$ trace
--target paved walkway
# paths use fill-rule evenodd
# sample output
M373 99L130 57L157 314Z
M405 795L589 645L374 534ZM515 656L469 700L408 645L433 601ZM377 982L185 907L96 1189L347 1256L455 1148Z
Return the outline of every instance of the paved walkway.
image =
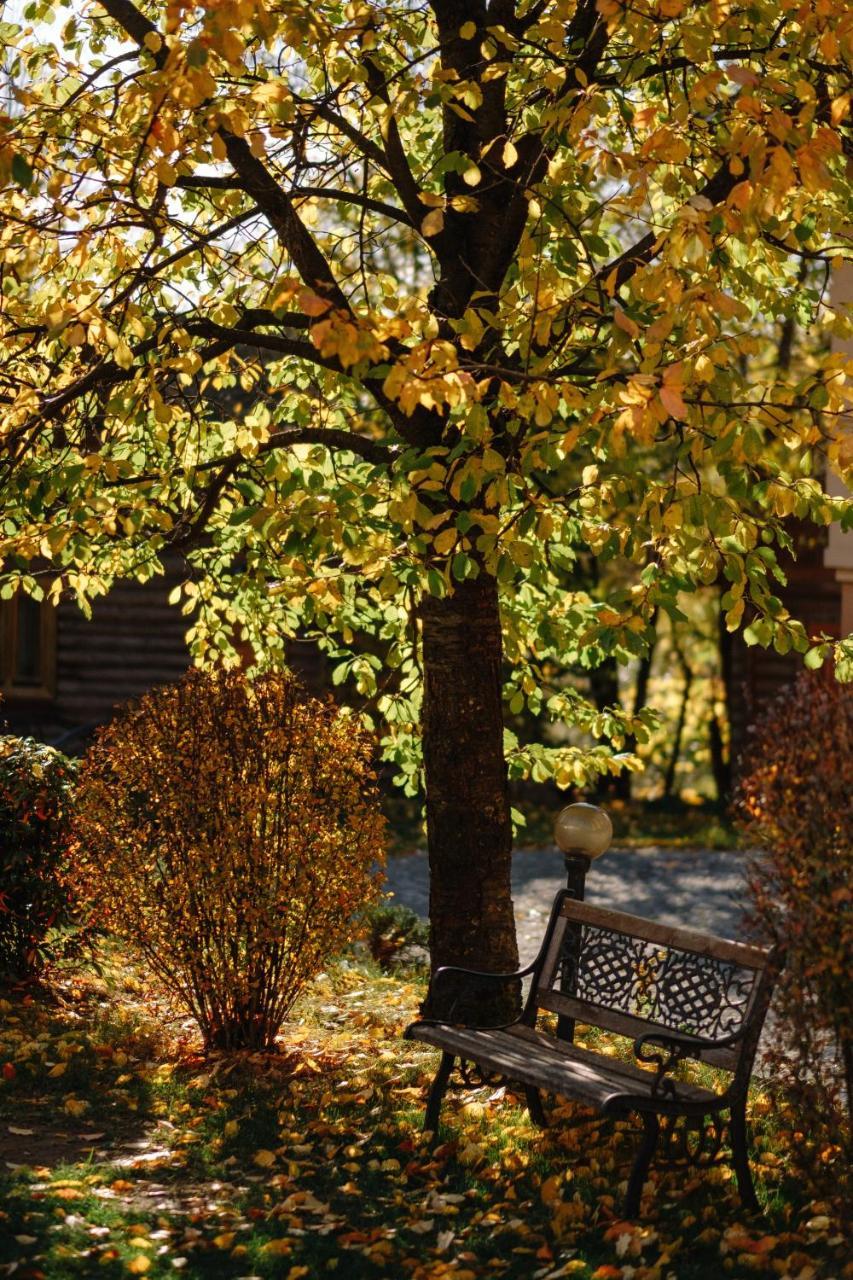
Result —
M612 848L593 865L587 880L586 897L592 903L656 919L664 923L685 925L726 937L746 936L742 918L745 902L745 853L708 850L685 850L650 846L629 849ZM521 962L527 963L536 953L554 894L564 883L563 856L553 847L518 851L513 858L513 892ZM426 852L420 851L390 859L387 871L387 886L397 901L425 917L428 913L428 869Z

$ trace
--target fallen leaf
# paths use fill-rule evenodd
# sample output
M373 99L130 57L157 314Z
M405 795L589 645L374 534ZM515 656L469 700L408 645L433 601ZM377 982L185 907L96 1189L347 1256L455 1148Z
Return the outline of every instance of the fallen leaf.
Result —
M277 1256L289 1254L292 1249L292 1244L290 1240L286 1238L277 1238L266 1243L263 1247L262 1252L266 1254Z

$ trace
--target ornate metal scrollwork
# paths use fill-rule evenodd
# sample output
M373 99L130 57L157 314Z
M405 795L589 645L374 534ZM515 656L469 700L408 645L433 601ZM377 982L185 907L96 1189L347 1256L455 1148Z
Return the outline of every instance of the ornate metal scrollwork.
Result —
M690 1035L718 1039L736 1032L745 1020L757 973L732 963L681 948L654 943L604 927L584 925L568 934L561 959L561 987L580 998Z
M657 1160L662 1166L676 1168L707 1168L726 1159L723 1147L728 1127L720 1113L714 1113L701 1117L675 1116L661 1117Z

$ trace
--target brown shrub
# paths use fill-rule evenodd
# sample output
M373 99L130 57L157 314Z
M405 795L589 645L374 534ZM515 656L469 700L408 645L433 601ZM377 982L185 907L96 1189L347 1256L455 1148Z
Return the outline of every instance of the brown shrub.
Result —
M853 1154L850 1114L853 1079L853 828L853 689L821 673L805 673L756 726L749 747L750 767L739 788L738 806L746 834L764 850L753 866L750 886L753 922L766 939L787 943L787 962L777 989L775 1033L768 1054L775 1077L787 1088L803 1137L796 1150L812 1179L824 1189L838 1191Z
M241 674L190 672L181 682L152 691L101 731L83 763L78 791L76 875L82 892L108 926L142 955L156 975L197 1020L208 1049L268 1048L303 985L347 938L351 917L377 894L379 877L375 866L384 854L384 832L370 760L371 742L356 720L328 702L307 697L289 675L273 674L250 680Z

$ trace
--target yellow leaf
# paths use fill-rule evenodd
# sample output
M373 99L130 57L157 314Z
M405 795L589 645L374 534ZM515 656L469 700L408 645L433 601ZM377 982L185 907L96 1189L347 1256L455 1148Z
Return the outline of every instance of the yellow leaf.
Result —
M421 234L427 238L438 235L443 230L444 224L444 214L442 209L434 209L426 215L421 224Z
M60 1062L52 1067L49 1073L50 1077L57 1077L63 1075L67 1068L67 1062Z
M164 159L160 159L157 164L155 171L160 182L167 187L173 187L176 181L177 174L173 165L168 161Z
M274 1152L266 1149L260 1149L254 1153L253 1160L255 1164L263 1168L271 1167L276 1162L276 1156Z
M299 305L304 314L310 317L317 317L323 315L331 309L331 303L326 299L306 290L301 292L299 296Z
M730 610L725 615L725 621L727 630L731 632L736 630L739 624L744 611L745 603L742 598L737 600Z
M558 1203L562 1197L560 1191L561 1178L560 1175L553 1175L542 1183L540 1190L540 1194L542 1201L545 1205L552 1205Z
M616 307L614 313L614 318L616 326L624 331L632 338L636 338L640 332L640 328L632 318L620 308Z
M283 1238L278 1238L270 1241L265 1244L262 1249L262 1253L280 1256L289 1254L292 1250L291 1242L287 1239Z
M114 358L119 367L125 369L129 369L133 363L133 353L127 343L123 340L119 340L114 351Z
M158 53L164 44L162 38L157 32L149 31L144 37L143 43L148 50L153 54Z
M472 21L467 21L459 28L459 37L464 40L469 40L473 39L477 32L476 24Z
M218 1248L222 1250L230 1249L235 1239L236 1232L224 1232L213 1238L213 1244Z
M449 527L437 535L433 543L434 548L437 554L444 555L448 553L455 546L457 539L457 533L454 527Z
M476 187L481 181L482 175L478 166L472 163L462 174L463 181L470 187Z
M672 417L681 420L686 419L688 415L688 411L679 391L672 387L663 386L660 392L660 400L668 414Z
M128 1270L133 1274L141 1275L147 1272L150 1268L151 1264L151 1260L144 1255L140 1254L133 1257L127 1264Z
M227 1138L231 1138L235 1136L239 1130L239 1123L234 1120L228 1120L224 1126L224 1134Z
M504 166L507 170L511 168L517 163L518 157L518 153L516 148L512 142L508 140L504 146L502 156Z

